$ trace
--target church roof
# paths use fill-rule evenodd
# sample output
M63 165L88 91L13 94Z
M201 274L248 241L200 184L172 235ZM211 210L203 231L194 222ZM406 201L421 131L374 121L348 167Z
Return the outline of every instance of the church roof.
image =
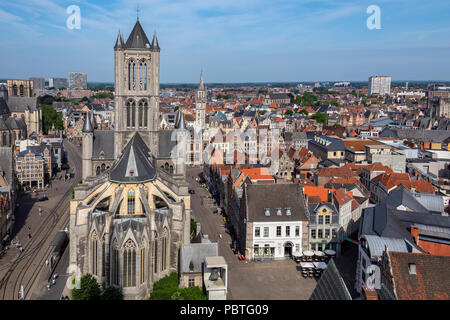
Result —
M122 153L119 157L116 163L112 167L109 178L111 181L123 183L138 183L150 181L156 179L156 169L154 166L154 159L149 149L137 131L125 147Z
M150 43L139 21L138 19L135 25L126 42L125 47L127 49L149 49L151 48Z
M92 158L97 159L101 158L102 153L104 159L114 159L114 148L111 146L114 146L114 130L95 130L93 140L93 151Z
M25 112L26 108L33 112L37 109L37 98L35 97L22 97L10 96L12 97L8 97L8 101L7 103L10 111L13 112Z

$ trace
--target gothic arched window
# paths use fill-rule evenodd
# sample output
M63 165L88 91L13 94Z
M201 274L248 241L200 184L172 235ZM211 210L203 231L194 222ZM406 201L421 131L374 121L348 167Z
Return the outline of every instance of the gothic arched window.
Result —
M153 270L155 274L158 272L158 257L157 259L158 253L158 239L157 241L158 236L155 231L153 243Z
M128 211L127 209L128 214L134 214L135 212L135 193L133 189L130 189L128 193Z
M18 95L17 86L15 83L13 86L13 96L17 96Z
M19 91L20 89L20 95L21 97L24 96L24 86L22 85L20 85L19 89L20 87Z
M147 90L147 65L148 64L144 63L144 90Z
M132 90L135 90L136 88L136 65L133 61L132 66Z
M164 228L162 239L161 258L161 271L162 271L166 270L167 266L168 247L168 233L167 228Z
M112 280L113 284L117 285L121 285L119 283L119 249L117 241L118 240L114 240L113 247L113 269L113 278Z
M125 244L123 250L123 274L122 272L123 287L132 287L136 286L136 245L132 240L128 240Z
M146 272L146 257L147 259L146 250L146 241L145 237L142 241L141 245L140 254L140 282L141 284L145 282Z
M134 100L131 105L131 127L135 128L136 124L136 106Z
M92 260L91 258L92 264L92 274L94 275L98 275L98 238L96 233L95 230L92 234L91 239L91 250Z
M103 163L101 166L101 172L103 173L105 171L106 167L107 166Z
M102 239L102 253L101 251L102 257L102 265L101 276L105 276L106 264L106 255L105 240L105 236L103 236Z
M140 101L138 107L138 126L141 127L143 126L143 103L144 102Z
M143 126L146 127L148 126L148 103L145 101L143 105L144 111L144 116L143 114L144 122Z
M96 174L97 176L100 175L101 171L99 170L101 170L99 165L98 167L97 165L96 170Z
M129 62L128 65L128 90L131 90L131 62Z

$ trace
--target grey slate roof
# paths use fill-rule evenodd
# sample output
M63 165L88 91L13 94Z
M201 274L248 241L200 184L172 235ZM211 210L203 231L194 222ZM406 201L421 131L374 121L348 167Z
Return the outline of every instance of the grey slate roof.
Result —
M28 107L30 111L35 111L37 108L37 98L35 97L22 97L10 96L12 97L8 97L8 106L10 111L13 112L25 112L25 111Z
M159 132L159 158L170 158L171 156L171 152L175 147L177 142L176 141L176 135L174 130L165 130ZM172 134L174 135L172 140Z
M380 137L391 137L399 139L407 139L420 142L432 142L441 143L450 138L450 131L446 130L434 130L412 129L385 128L380 134Z
M1 96L0 99L0 115L9 114L10 114L10 111L7 103Z
M137 131L127 144L119 158L114 164L110 171L109 178L111 181L123 183L134 183L150 181L156 179L156 170L154 166L154 159L150 152L150 151L138 132Z
M192 243L190 244L184 244L181 246L180 255L181 264L180 269L181 273L202 273L202 265L206 257L218 256L218 243ZM191 263L192 263L193 270L190 269Z
M345 150L346 148L342 140L334 138L327 136L320 136L320 138L324 139L330 142L331 142L328 146L315 141L314 139L310 140L309 143L311 143L315 145L330 151L339 150Z
M13 168L12 167L13 155L11 147L0 147L0 174L4 173L6 181L11 185L12 181Z
M339 271L336 266L332 258L328 263L327 267L320 278L309 300L352 300L352 298Z
M82 130L82 132L93 132L93 128L91 120L91 117L89 113L87 113L85 118Z
M384 199L379 203L385 203L389 206L396 208L401 205L409 208L413 211L418 212L427 212L427 209L418 201L416 197L414 197L410 190L406 188L402 185L401 185L392 192Z
M151 48L150 43L138 19L125 44L125 48L128 49L149 49Z
M306 221L308 220L306 215L305 208L304 198L301 186L296 184L272 184L268 185L258 184L253 185L251 184L246 186L247 217L249 221L256 221L260 222L265 221ZM265 208L270 208L270 216L265 216ZM291 208L291 215L286 215L286 208ZM281 216L277 214L277 208L281 208Z
M92 158L96 159L100 158L101 151L103 153L104 159L114 159L114 130L95 130L93 140L93 153Z

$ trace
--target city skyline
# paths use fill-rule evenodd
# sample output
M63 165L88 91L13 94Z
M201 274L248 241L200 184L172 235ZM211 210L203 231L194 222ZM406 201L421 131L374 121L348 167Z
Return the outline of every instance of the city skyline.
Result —
M326 81L366 81L370 75L390 75L393 82L421 80L447 81L450 68L450 43L450 28L446 27L445 14L434 14L450 8L450 4L439 1L429 4L422 4L418 1L330 1L282 1L275 4L267 1L157 1L153 2L135 1L83 1L20 0L13 3L5 3L0 12L0 24L6 32L0 59L1 78L64 77L71 71L87 72L90 82L113 82L113 48L119 28L126 41L136 18L136 4L139 4L140 21L150 38L156 30L161 48L161 83L194 83L198 81L200 70L204 70L206 83L293 82ZM66 21L70 15L65 10L72 5L80 6L81 14L81 29L67 29ZM370 5L379 5L381 13L381 29L369 30L366 24L370 15L366 11ZM432 14L434 19L423 19Z

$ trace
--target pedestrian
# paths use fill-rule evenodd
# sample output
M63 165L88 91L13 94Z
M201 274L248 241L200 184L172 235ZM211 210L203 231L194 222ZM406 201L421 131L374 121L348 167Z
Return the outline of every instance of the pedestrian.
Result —
M45 264L47 267L49 265L49 261L50 260L46 259Z
M31 233L28 234L28 239L31 239Z
M54 277L55 280L58 276L58 273L55 273L53 277Z
M52 285L56 284L56 280L54 278L52 281Z
M48 291L50 291L51 285L49 281L47 285Z

